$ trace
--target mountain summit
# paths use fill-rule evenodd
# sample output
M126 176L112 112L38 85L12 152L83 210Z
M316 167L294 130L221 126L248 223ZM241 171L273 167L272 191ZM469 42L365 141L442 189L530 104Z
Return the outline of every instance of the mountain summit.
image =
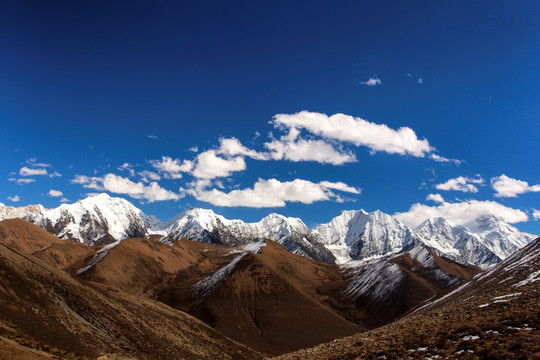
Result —
M229 220L209 209L191 208L181 213L164 223L152 216L148 216L128 201L101 193L69 205L64 204L54 209L46 209L39 205L31 205L17 208L11 207L0 207L0 219L19 217L35 223L61 239L75 240L92 245L112 243L128 237L143 237L153 234L161 235L165 242L167 238L175 240L184 238L201 242L241 246L260 242L269 239L277 242L293 253L328 263L343 264L353 260L362 260L392 256L404 253L419 245L462 264L483 265L499 262L531 241L535 236L520 231L500 218L492 216L481 216L466 226L453 225L443 218L426 219L420 226L413 230L394 217L378 210L370 213L363 210L342 212L328 223L320 225L311 230L298 218L288 217L278 214L270 214L258 222L248 223L241 220Z

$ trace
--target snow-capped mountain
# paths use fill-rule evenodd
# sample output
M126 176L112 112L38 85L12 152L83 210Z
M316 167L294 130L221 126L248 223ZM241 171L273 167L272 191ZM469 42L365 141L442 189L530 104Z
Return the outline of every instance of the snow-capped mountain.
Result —
M478 265L496 263L510 255L521 248L534 239L533 235L521 232L514 227L506 223L503 219L492 216L481 216L466 227L452 224L442 218L429 218L415 229L415 234L420 241L440 254L461 263Z
M38 225L54 235L62 239L80 241L91 245L109 243L129 237L143 237L147 235L149 226L159 221L155 217L146 215L140 210L124 199L111 197L106 194L100 194L95 196L84 199L72 204L63 204L53 209L45 209L40 205L32 205L16 208L9 207L0 209L0 219L19 217L25 219Z
M453 260L463 264L471 264L478 265L498 262L502 259L490 250L483 241L482 237L472 232L463 226L453 225L442 217L428 219L418 226L415 230L415 234L420 241L440 255L445 256Z
M499 257L504 259L534 240L536 236L526 233L521 232L516 228L508 224L501 218L491 215L486 215L477 218L474 223L467 224L469 228L480 236L481 236L484 241L485 245Z
M310 231L304 223L298 218L288 218L278 214L270 214L257 223L246 223L240 220L229 220L206 209L192 208L187 210L165 223L152 228L151 232L169 236L176 240L182 238L204 242L237 245L258 242L267 239L273 240L281 244L290 252L326 262L334 262L335 259L331 252L322 245L320 239Z
M325 246L334 253L339 262L343 263L349 260L358 260L372 257L388 255L398 253L413 243L415 238L411 229L406 226L396 218L379 211L368 213L363 210L358 211L346 211L342 212L328 224L321 225L314 229L313 232L320 235Z
M227 244L235 246L255 243L268 239L274 240L291 252L325 262L342 264L350 261L386 257L406 252L419 244L459 263L474 265L483 265L499 262L534 239L534 235L522 233L516 228L493 216L482 216L463 227L454 225L442 218L429 219L413 230L394 217L379 211L368 213L363 210L342 212L328 223L311 230L299 219L273 213L254 223L246 223L241 220L229 220L206 209L192 208L181 213L165 223L153 216L146 215L139 209L124 199L111 197L104 193L69 205L64 204L54 209L46 209L39 205L16 207L0 206L0 219L19 217L35 223L58 237L93 244L111 243L129 237L141 237L151 233L163 235L173 239L185 238L202 242Z
M349 246L346 244L345 239L349 230L349 224L359 211L349 210L351 211L342 211L339 215L334 218L327 224L320 225L313 229L313 233L319 236L321 241L327 249L333 253L336 258L336 263L341 264L351 260L349 253Z
M466 227L452 224L442 218L432 218L425 221L414 230L409 228L393 216L377 211L370 213L359 211L343 211L329 223L318 226L313 231L321 240L326 247L333 253L340 264L352 260L359 260L392 255L407 251L413 246L421 244L441 255L463 264L480 265L497 263L528 243L535 237L531 234L523 233L500 218L492 216L484 216L477 219Z
M23 218L29 221L33 222L32 220L39 216L45 209L42 205L30 205L18 207L7 206L3 205L5 206L0 206L0 220L15 218Z

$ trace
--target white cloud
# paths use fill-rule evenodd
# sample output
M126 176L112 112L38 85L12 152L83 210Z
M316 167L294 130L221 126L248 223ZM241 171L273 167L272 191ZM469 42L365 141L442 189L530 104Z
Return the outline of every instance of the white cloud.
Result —
M495 196L500 198L503 197L517 197L517 195L522 194L528 192L540 192L540 184L536 185L529 186L528 182L511 178L503 174L503 175L496 177L491 178L491 184L493 188L496 192Z
M218 156L218 152L215 150L208 150L199 154L196 159L196 164L194 170L192 171L192 175L198 178L205 179L213 179L219 177L228 177L234 172L241 171L246 169L246 164L244 158L240 156L229 158L225 158Z
M117 168L117 170L124 171L128 171L132 177L135 176L135 172L132 165L131 164L126 162L127 163L122 164L121 166Z
M142 170L144 171L139 172L142 181L147 183L148 182L151 180L158 181L161 179L161 176L158 174L152 171L146 170Z
M124 194L137 199L144 199L150 202L170 200L178 200L184 196L173 192L160 187L156 182L151 182L148 186L140 182L134 183L129 179L110 173L103 177L103 186L105 190L118 194Z
M465 192L478 193L478 187L472 184L483 185L485 180L480 176L478 174L476 178L466 177L460 176L456 178L450 179L444 183L438 184L434 187L439 190L449 191L450 190Z
M192 147L188 150L195 153L197 153L199 150L197 146L196 146Z
M8 181L14 182L18 184L18 185L22 185L31 183L36 182L36 180L32 178L8 178Z
M215 189L207 191L191 189L188 192L197 198L198 200L208 202L216 206L233 207L252 207L256 208L273 207L281 207L285 206L287 202L298 202L306 204L310 204L317 201L322 201L341 198L329 189L334 189L358 194L359 190L342 183L334 183L328 182L314 183L306 180L296 179L292 181L284 182L274 179L259 179L252 188L237 190L233 190L228 193Z
M454 163L454 164L459 166L460 165L463 163L463 160L448 158L433 153L428 156L431 158L431 159L437 162L446 163Z
M324 114L305 111L294 114L276 114L273 121L275 127L286 127L290 129L298 129L303 128L314 134L330 139L351 143L357 146L365 146L371 149L373 152L382 151L392 154L399 154L404 155L409 154L418 157L423 157L428 153L434 150L426 139L419 140L413 130L407 127L403 127L396 130L390 128L384 124L375 124L362 119L343 114L336 114L329 117Z
M231 137L233 138L220 138L220 146L217 152L224 155L233 157L239 155L248 157L259 160L268 160L268 155L266 154L260 153L254 150L249 149L242 145L237 138Z
M355 194L359 194L361 193L361 189L359 188L353 187L346 184L342 182L335 182L323 181L319 183L322 187L329 189L332 189L341 191Z
M540 219L540 210L534 209L533 210L533 217L535 220L535 221Z
M419 84L423 84L423 79L421 78L419 78L418 81Z
M188 160L182 161L178 159L173 159L167 156L162 156L162 160L154 160L150 161L150 162L154 168L163 173L166 178L174 179L178 179L182 178L181 172L190 172L193 168L193 162Z
M20 201L20 197L17 195L13 196L8 196L7 199L13 202L17 202Z
M51 197L62 197L63 195L63 193L62 192L57 190L52 189L46 194L49 195Z
M103 182L103 178L99 177L89 177L85 175L75 175L75 178L71 180L72 185L73 184L79 184L86 188L97 190L104 190L103 186L100 184Z
M59 173L55 171L55 172L49 174L48 176L51 178L57 177L61 177L62 175Z
M272 159L276 160L280 160L284 159L295 162L306 161L315 161L319 163L326 163L336 165L341 165L345 163L357 161L355 156L351 153L337 150L334 146L322 140L290 140L288 136L284 136L279 140L276 139L263 145L270 150Z
M491 215L503 218L507 223L515 223L528 221L528 216L524 211L508 207L493 201L465 200L465 201L453 203L445 202L435 206L430 206L418 203L412 205L409 211L393 214L408 226L416 227L428 218L437 217L442 217L455 224L466 226L473 224L478 216Z
M370 77L368 81L362 82L360 83L365 85L372 86L381 85L381 81L376 75L372 77Z
M63 197L59 200L61 203L65 203L69 202L69 199L68 199L64 197Z
M48 173L46 169L44 168L33 169L25 166L19 170L19 174L23 176L27 176L44 175L48 175Z
M31 158L27 160L26 163L32 165L30 166L45 167L49 167L52 165L48 163L38 163L36 158Z
M156 140L160 138L159 137L155 135L148 135L148 138Z
M427 201L433 201L439 203L443 203L445 202L443 197L439 194L429 194L426 198Z

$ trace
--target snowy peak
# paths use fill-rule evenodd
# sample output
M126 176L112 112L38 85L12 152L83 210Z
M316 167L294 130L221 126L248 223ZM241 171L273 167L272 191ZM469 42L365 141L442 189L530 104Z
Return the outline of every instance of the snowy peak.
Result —
M101 194L78 201L73 204L63 204L57 208L44 211L42 220L38 224L55 235L63 239L77 240L89 244L111 243L129 237L145 237L148 231L147 225L143 219L145 215L142 211L124 199L111 197L106 194Z
M400 252L405 248L414 242L415 238L411 229L404 225L401 221L394 217L378 210L372 213L359 212L350 223L349 230L345 239L345 243L350 247L350 255L352 259L358 259L367 258L375 256L382 256Z
M428 219L416 228L415 233L419 240L439 253L461 263L478 265L499 262L531 241L535 236L526 233L522 233L514 227L506 223L503 219L491 215L487 215L478 218L467 227L454 225L442 218L436 218Z
M151 232L169 236L175 239L181 239L183 238L208 243L212 243L235 244L237 240L230 232L227 227L229 221L223 217L214 213L211 209L190 208L163 224L159 224L151 229Z
M154 217L149 217L125 199L111 197L106 194L100 194L76 202L72 204L63 204L53 209L46 209L39 205L31 205L17 208L9 207L0 209L0 218L9 218L18 217L32 222L58 237L67 240L74 240L93 245L94 244L111 243L129 237L142 237L147 235L147 221L156 221Z
M246 223L240 220L228 220L210 210L192 208L178 215L164 224L152 228L152 232L169 236L175 239L183 238L202 242L219 243L234 245L244 245L258 242L268 239L278 242L291 252L318 260L334 263L335 259L331 252L324 247L299 218L289 218L279 214L271 214L255 223Z
M329 223L321 225L314 229L314 232L320 236L325 246L335 254L338 263L344 263L352 259L357 260L377 256L381 256L399 252L405 247L409 245L414 239L412 231L396 218L378 210L371 213L362 210L357 211L343 211Z
M30 221L44 211L46 209L41 205L28 205L26 206L18 207L6 206L0 207L0 220L15 218L23 218Z

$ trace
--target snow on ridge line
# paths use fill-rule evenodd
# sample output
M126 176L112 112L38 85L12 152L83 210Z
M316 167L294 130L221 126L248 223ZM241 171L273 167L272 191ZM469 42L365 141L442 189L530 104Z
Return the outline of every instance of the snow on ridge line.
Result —
M107 245L106 245L97 252L94 255L90 261L88 265L84 266L77 270L75 274L79 275L85 272L96 265L97 263L101 261L108 255L109 251L118 245L123 240L119 240L115 242Z
M196 303L200 303L210 295L229 275L233 270L236 265L247 253L246 251L240 255L236 257L228 264L218 270L213 274L207 277L195 284L194 289L195 289L194 296L196 300Z

